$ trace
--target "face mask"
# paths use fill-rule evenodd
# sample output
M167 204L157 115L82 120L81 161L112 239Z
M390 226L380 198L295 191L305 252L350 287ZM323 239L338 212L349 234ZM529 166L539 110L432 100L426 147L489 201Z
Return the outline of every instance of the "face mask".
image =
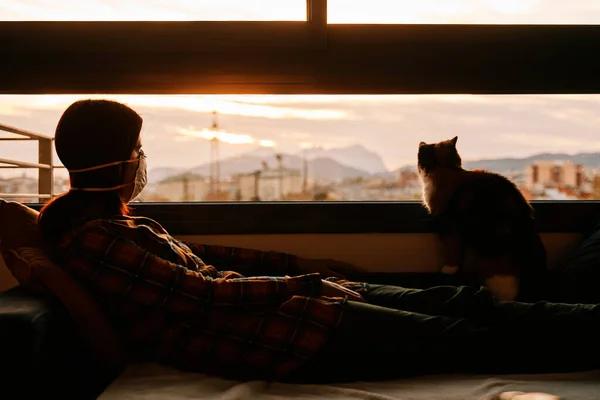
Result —
M128 202L136 198L144 188L147 182L146 157L142 150L141 150L138 158L122 161L113 162L83 169L69 170L69 174L76 173L80 173L104 168L126 163L138 162L138 167L136 171L136 176L134 181L111 187L105 188L79 188L71 187L71 190L88 191L93 191L97 192L106 191L112 191L121 189L130 185L134 185L134 189Z
M146 159L142 152L142 156L139 159L138 167L136 171L136 175L134 183L134 189L131 196L130 201L134 200L141 193L145 187L147 182L147 172Z

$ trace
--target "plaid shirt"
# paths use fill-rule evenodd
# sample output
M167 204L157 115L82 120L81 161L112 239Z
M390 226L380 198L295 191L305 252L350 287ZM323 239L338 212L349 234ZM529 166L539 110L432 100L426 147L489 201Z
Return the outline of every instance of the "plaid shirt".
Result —
M269 252L232 247L202 244L187 242L179 242L180 245L183 244L189 248L193 254L201 258L203 262L214 267L219 271L231 271L228 273L236 272L244 276L288 276L302 275L296 264L297 257L288 254L275 252Z
M113 219L84 221L60 242L59 255L62 265L102 302L137 360L159 361L180 368L240 379L276 379L285 376L324 347L341 319L344 300L319 298L322 286L319 273L282 278L283 273L295 271L294 258L285 254L201 245L189 245L174 239L155 221L139 217L120 217ZM203 262L199 255L223 268L230 265L242 272L259 265L261 272L272 271L275 276L245 277L234 271L221 271Z

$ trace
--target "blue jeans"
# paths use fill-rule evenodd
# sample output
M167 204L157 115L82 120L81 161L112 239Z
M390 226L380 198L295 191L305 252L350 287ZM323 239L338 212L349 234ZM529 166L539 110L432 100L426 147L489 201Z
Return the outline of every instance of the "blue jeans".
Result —
M481 373L490 374L567 372L600 367L600 307L596 305L575 305L541 302L535 304L496 301L486 288L476 289L469 287L440 286L427 289L411 289L381 285L367 285L363 294L368 303L349 302L339 327L332 337L329 345L315 359L310 360L293 375L289 380L315 383L366 380L393 379L424 374L453 373Z

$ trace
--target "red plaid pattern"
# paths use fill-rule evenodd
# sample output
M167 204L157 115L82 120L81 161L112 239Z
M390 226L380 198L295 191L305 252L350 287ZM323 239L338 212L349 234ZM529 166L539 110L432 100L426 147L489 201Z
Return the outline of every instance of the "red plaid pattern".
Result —
M185 242L183 243L191 249L191 251L207 263L214 266L218 269L225 269L237 272L244 275L262 275L285 276L299 275L300 273L296 263L297 257L288 254L270 251L263 251L223 246L200 244Z
M284 376L315 354L325 345L341 319L344 300L319 298L322 284L319 273L290 277L261 276L245 277L232 271L220 271L204 262L198 255L205 254L224 263L228 261L246 266L258 266L262 270L285 270L292 267L291 257L286 255L212 246L192 246L199 252L195 255L188 246L170 237L159 224L146 218L123 217L118 219L88 221L83 223L62 241L60 254L63 265L102 302L134 352L138 357L162 362L178 367L244 379L273 379Z

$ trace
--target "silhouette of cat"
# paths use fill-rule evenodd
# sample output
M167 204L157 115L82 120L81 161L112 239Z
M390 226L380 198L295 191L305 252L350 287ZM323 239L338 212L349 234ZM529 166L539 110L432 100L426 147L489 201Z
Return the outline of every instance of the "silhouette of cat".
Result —
M502 175L483 170L465 170L456 148L458 137L431 145L421 141L418 152L418 169L423 189L423 203L431 215L442 243L444 254L443 274L472 274L500 300L536 301L545 297L547 271L546 262L546 251L535 226L532 207L513 183Z

